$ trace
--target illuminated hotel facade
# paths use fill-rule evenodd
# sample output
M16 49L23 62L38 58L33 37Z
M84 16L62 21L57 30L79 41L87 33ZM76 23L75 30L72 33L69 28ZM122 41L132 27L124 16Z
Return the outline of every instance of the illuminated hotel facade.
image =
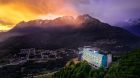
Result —
M112 55L110 54L102 54L98 51L93 49L92 47L88 46L84 46L84 47L80 49L79 53L80 57L81 60L85 60L86 61L91 65L98 68L98 67L102 67L101 66L105 68L109 68L108 67L112 61Z

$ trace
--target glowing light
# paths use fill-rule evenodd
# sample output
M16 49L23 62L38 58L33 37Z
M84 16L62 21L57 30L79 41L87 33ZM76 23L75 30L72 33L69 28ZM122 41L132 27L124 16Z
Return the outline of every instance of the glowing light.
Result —
M45 19L52 20L59 17L62 17L64 15L58 15L48 14L46 15L42 15L37 17L37 18L45 20Z
M0 19L5 20L6 20L11 23L13 24L17 24L19 22L25 20L23 21L28 21L32 19L35 19L35 14L32 13L27 9L21 6L20 7L12 5L8 5L4 6L0 6Z
M5 32L13 28L13 26L9 25L0 24L0 30L1 32Z
M0 20L8 21L6 22L12 24L11 26L15 26L18 23L22 21L28 21L38 19L47 19L51 20L57 18L57 17L66 16L73 16L77 15L77 11L75 11L75 10L72 6L71 4L70 6L66 0L38 0L40 1L36 0L0 0Z

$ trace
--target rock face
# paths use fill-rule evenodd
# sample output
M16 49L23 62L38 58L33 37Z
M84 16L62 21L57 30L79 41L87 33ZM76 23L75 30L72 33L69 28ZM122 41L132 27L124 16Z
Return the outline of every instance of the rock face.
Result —
M100 22L99 20L92 17L86 14L87 15L81 15L74 19L73 17L68 16L57 18L53 20L34 20L27 22L22 22L18 24L11 30L7 33L17 33L22 35L18 36L11 37L4 41L0 43L0 48L1 52L6 53L14 53L19 51L19 49L26 48L38 48L49 49L68 48L76 48L80 46L88 45L101 48L101 49L110 50L115 54L115 53L120 54L118 53L128 51L138 46L139 46L139 40L140 38L132 34L125 30L118 27L115 27L111 26L108 24ZM6 54L1 54L1 56L4 55Z

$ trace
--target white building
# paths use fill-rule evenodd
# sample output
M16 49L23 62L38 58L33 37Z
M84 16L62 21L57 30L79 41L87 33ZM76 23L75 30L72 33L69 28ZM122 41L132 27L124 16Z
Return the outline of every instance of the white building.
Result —
M109 66L112 61L112 54L101 54L101 53L90 46L84 46L83 48L79 48L80 52L79 50L80 59L83 60L85 60L92 65L96 67L101 67L102 66L106 68Z

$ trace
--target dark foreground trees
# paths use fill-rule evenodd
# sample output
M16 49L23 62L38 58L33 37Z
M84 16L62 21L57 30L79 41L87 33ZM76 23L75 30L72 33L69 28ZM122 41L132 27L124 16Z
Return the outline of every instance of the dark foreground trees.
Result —
M103 78L105 73L104 74L104 69L102 68L97 69L93 69L88 63L84 61L77 64L72 63L72 61L68 64L70 65L68 65L55 74L54 73L54 78Z
M109 69L107 74L106 74L105 78L140 78L140 49L138 50L133 51L127 55L123 57L113 64L112 65Z
M106 73L105 74L105 70L102 68L97 69L93 69L87 62L81 62L77 64L74 64L71 60L71 63L65 67L63 68L58 72L54 75L54 78L139 78L140 76L139 71L140 73L140 49L136 50L135 50L131 52L125 56L122 57L118 60L113 63Z

